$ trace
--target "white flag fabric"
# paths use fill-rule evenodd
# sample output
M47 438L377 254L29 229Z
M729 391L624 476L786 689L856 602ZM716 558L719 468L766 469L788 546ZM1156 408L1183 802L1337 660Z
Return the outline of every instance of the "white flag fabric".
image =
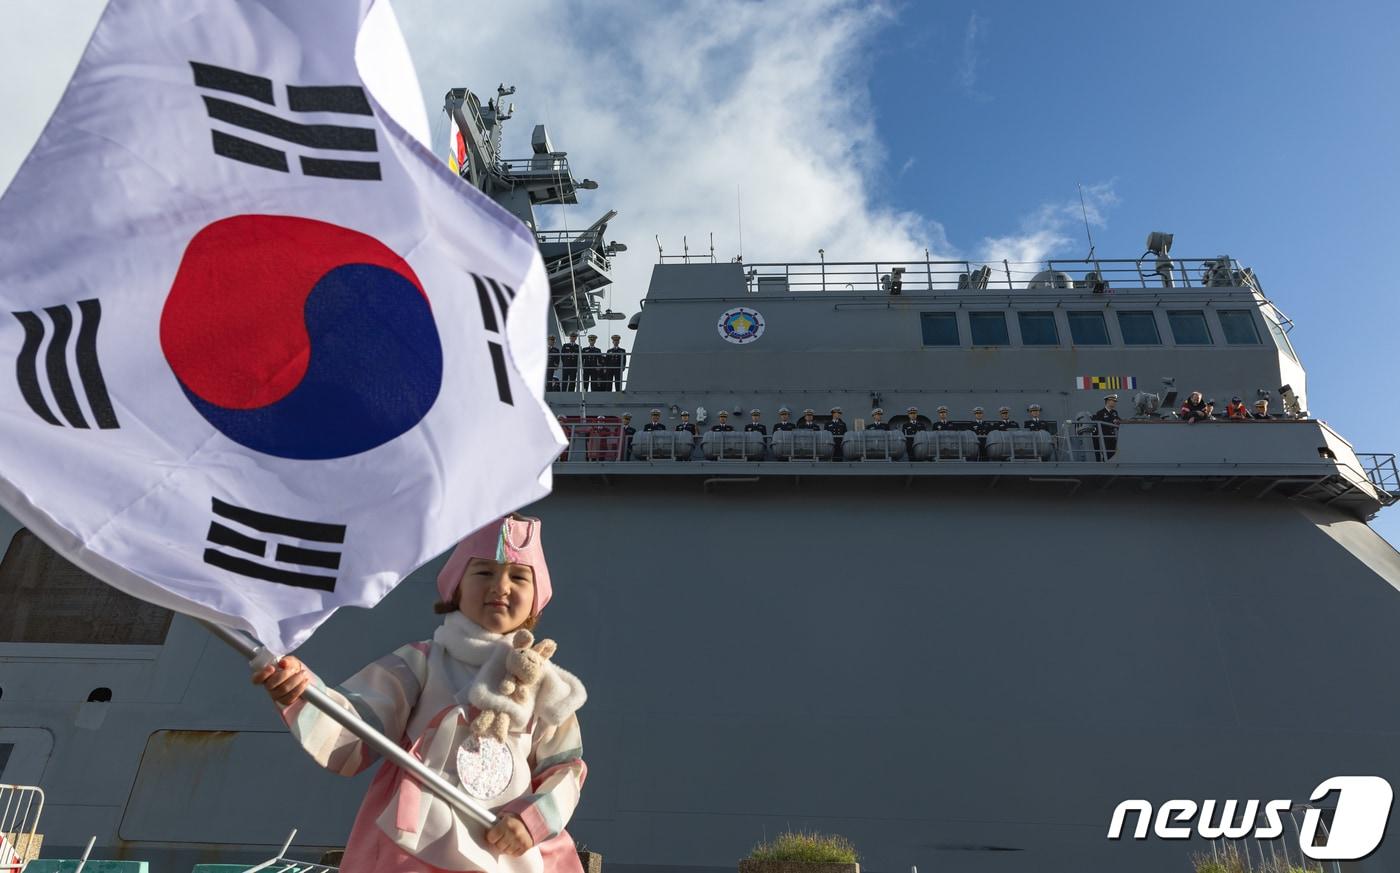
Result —
M455 176L428 145L420 92L387 0L244 0L114 0L105 11L57 110L0 202L0 352L12 377L0 371L0 503L64 556L109 583L147 601L251 631L277 652L291 651L340 605L372 606L410 571L493 518L546 495L562 436L542 397L547 281L529 229Z

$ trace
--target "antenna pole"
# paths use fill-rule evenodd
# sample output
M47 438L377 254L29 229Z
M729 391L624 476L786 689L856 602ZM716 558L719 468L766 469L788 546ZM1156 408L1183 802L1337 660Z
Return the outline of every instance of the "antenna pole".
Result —
M1087 210L1084 199L1082 183L1077 183L1082 214L1087 237L1089 244L1089 252L1086 260L1093 260L1095 251L1095 248L1090 229L1090 225L1087 216Z
M736 185L736 198L738 225L739 249L739 258L742 262L743 245L742 228L742 203L740 186Z

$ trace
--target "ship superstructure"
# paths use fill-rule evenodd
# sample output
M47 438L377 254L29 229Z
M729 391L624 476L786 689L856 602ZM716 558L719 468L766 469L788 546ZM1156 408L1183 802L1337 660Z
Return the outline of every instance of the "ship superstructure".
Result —
M544 518L557 591L539 631L560 641L559 660L590 686L581 719L590 776L571 832L619 870L731 869L753 843L788 827L843 832L862 850L865 869L1181 871L1200 843L1104 839L1114 807L1127 798L1297 798L1330 775L1369 773L1400 783L1400 705L1384 683L1400 670L1400 556L1365 523L1400 494L1393 455L1361 453L1309 410L1305 368L1287 336L1291 325L1252 273L1229 257L1181 258L1157 235L1142 258L1020 265L956 263L752 263L665 259L654 268L619 391L555 390L546 395L570 436L550 497L527 510ZM302 856L342 844L369 776L347 781L317 770L290 738L240 660L190 621L128 599L73 569L3 516L0 574L0 781L41 783L48 794L46 847L76 850L94 833L100 846L175 872L198 860L267 858L295 826ZM467 90L450 91L447 106L463 136L462 174L535 229L551 276L554 334L593 327L615 244L604 241L609 212L585 233L536 228L533 206L574 200L583 188L540 127L531 158L501 158L502 90L484 105ZM414 574L373 611L343 610L298 653L332 683L405 641L431 635L435 562ZM1220 400L1265 401L1271 420L1182 422L1170 413L1193 389ZM771 433L782 406L824 424L841 407L848 430ZM1021 427L978 431L973 408L994 419L1003 405ZM1115 430L1089 416L1116 392L1123 421ZM1356 870L1397 869L1385 849ZM755 408L769 435L741 430ZM912 405L926 430L904 436ZM1050 426L1025 427L1033 403ZM711 432L723 409L736 429ZM955 426L933 431L940 405ZM665 430L641 430L655 408ZM879 407L894 430L872 427ZM698 433L677 432L685 411Z

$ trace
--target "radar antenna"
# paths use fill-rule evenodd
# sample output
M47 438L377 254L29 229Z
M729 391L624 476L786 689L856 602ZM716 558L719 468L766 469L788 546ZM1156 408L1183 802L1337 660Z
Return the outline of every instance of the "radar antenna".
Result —
M1095 253L1095 246L1092 237L1089 221L1087 217L1087 209L1085 202L1082 183L1077 183L1082 214L1087 237L1089 244L1089 251L1086 260L1093 260Z

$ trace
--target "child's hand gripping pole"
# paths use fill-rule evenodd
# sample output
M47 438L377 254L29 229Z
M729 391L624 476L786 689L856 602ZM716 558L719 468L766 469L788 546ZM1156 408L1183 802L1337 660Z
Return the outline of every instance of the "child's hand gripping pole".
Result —
M355 714L338 706L317 687L310 686L302 693L302 699L353 733L375 751L415 777L418 781L449 803L460 812L478 821L489 828L497 823L496 816L473 800L439 774L425 766L396 743L384 736ZM259 642L242 633L211 622L199 620L211 633L225 642L249 660L250 666L256 671L264 669L279 660Z

